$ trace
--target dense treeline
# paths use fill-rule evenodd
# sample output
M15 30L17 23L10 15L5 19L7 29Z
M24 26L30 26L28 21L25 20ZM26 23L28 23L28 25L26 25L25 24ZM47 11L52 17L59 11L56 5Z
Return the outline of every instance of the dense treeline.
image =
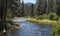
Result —
M59 3L60 5L59 0L36 0L36 4L30 3L24 3L24 1L21 2L23 3L19 2L22 4L19 4L21 8L20 9L19 14L20 12L19 16L29 16L38 15L39 16L40 15L52 13L56 13L59 17L60 16L60 12L59 14L60 10L59 6L60 8Z
M40 15L52 13L56 13L59 17L60 16L60 12L59 14L60 10L60 5L59 0L36 0L36 4L30 3L24 3L24 1L22 1L22 4L20 0L12 0L14 1L10 0L0 0L0 17L2 21L3 17L5 19L7 17L8 18L12 18L17 16L21 17L26 16L32 16L30 17L37 15L39 16ZM6 15L7 15L7 16L6 16Z

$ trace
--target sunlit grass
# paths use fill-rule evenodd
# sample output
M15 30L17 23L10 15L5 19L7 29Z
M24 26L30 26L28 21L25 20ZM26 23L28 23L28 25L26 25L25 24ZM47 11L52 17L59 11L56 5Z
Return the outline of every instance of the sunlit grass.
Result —
M57 21L47 20L49 19L39 20L30 18L29 17L27 21L32 22L43 24L52 24L55 25L53 24L58 22Z

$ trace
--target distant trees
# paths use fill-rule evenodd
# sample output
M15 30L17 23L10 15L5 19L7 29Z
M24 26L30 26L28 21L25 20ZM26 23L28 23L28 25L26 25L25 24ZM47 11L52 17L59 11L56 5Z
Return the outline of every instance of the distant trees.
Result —
M36 11L37 15L40 15L52 13L58 13L56 14L60 15L59 13L60 11L60 7L59 4L60 6L59 0L36 0L37 2L36 1L37 13Z
M37 14L38 16L42 14L43 8L43 1L41 0L37 0Z
M29 4L23 2L25 1L22 1L22 3L20 2L19 6L20 4L19 9L19 13L18 11L19 16L29 16L38 15L39 16L40 15L52 13L58 13L59 15L58 10L58 4L59 6L58 2L59 4L58 0L36 0L36 4L31 3ZM28 13L28 14L27 15L27 13Z
M37 9L37 14L38 16L43 14L46 13L47 1L48 0L36 0L37 2L36 1Z
M59 3L60 5L59 0L36 0L36 4L30 3L31 4L26 3L25 4L23 0L22 3L20 2L19 6L20 4L19 9L18 15L21 16L31 16L38 15L39 16L40 15L52 13L57 13L57 15L60 15L59 13L60 9L59 6L60 8Z
M48 0L48 4L47 5L48 9L48 13L53 12L51 13L56 12L54 10L55 6L54 8L55 4L55 0Z

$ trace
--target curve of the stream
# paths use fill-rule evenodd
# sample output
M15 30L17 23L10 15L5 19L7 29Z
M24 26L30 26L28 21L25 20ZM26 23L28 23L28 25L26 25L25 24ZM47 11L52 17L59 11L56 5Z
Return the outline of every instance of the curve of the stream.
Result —
M19 20L18 22L20 23L20 29L19 27L18 31L13 32L12 30L11 36L50 36L51 28L52 28L51 25L40 25L35 23L24 21L26 20L22 21ZM21 20L22 20L22 19L21 18Z

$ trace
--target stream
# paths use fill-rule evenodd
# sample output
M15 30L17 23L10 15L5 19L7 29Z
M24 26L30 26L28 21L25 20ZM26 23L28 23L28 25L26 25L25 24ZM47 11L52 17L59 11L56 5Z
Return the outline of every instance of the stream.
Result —
M15 31L12 31L11 36L50 36L50 33L52 29L52 26L50 25L43 25L35 23L25 21L27 20L25 19L17 19L19 20L14 20L14 22L19 22L20 24L20 26L18 30L14 32Z

